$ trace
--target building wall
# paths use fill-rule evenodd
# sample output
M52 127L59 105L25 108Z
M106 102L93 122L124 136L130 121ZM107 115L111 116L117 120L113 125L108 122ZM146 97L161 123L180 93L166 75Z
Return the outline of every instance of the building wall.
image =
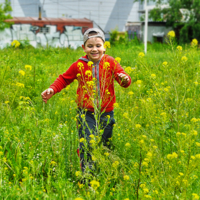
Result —
M127 21L139 22L139 15L138 10L141 5L137 1L135 4L133 0L10 0L13 11L11 13L12 16L17 17L38 17L38 7L41 6L43 7L43 11L42 16L45 17L59 18L63 17L70 18L87 18L93 21L96 26L100 26L106 33L116 28L120 31L125 31L125 26ZM4 2L4 0L0 0L0 4Z

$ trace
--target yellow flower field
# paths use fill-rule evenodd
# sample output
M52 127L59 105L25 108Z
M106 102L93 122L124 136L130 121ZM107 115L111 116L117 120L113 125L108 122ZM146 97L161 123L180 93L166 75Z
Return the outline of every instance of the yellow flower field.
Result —
M114 112L116 122L113 133L111 151L99 144L100 136L92 137L90 141L94 148L92 156L96 169L93 174L82 174L80 167L80 162L77 153L79 141L85 142L85 138L78 138L76 121L77 109L75 101L78 81L75 81L49 100L47 104L43 103L40 95L59 75L67 70L69 66L84 54L82 49L75 50L71 49L18 49L18 43L13 43L14 48L10 48L0 51L1 70L0 75L0 199L41 199L96 200L173 199L185 199L198 200L200 195L200 95L200 62L198 42L195 38L189 45L179 46L174 42L175 34L171 31L168 44L149 46L148 53L144 54L142 45L123 45L110 47L108 42L106 52L114 57L132 78L131 86L125 89L115 84L116 101ZM96 80L86 82L86 88L92 86ZM92 78L91 71L87 70L85 76ZM105 69L110 68L105 63ZM98 130L100 135L102 130ZM82 74L76 78L79 79Z

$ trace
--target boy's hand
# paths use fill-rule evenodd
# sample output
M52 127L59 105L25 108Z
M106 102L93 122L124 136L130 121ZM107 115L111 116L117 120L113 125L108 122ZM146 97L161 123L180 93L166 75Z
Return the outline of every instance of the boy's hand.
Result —
M117 73L117 74L119 78L122 82L122 83L126 85L129 81L129 77L125 74L121 73Z
M44 102L47 103L47 100L51 98L53 96L54 92L55 91L51 88L49 88L47 89L41 93L41 95L43 99Z

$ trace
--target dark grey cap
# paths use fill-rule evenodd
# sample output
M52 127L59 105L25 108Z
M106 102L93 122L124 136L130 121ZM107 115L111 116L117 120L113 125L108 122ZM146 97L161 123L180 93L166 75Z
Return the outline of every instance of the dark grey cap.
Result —
M86 30L83 37L84 45L85 43L89 38L98 37L100 37L105 43L105 38L104 34L100 29L96 28L91 28L87 30ZM90 32L96 32L97 34L89 36Z

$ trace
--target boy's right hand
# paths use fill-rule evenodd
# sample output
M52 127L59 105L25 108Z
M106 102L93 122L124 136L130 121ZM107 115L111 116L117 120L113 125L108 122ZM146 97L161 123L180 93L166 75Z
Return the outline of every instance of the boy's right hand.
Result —
M41 93L41 95L43 99L44 102L47 103L47 100L51 98L54 94L54 90L51 88L49 88L47 89Z

